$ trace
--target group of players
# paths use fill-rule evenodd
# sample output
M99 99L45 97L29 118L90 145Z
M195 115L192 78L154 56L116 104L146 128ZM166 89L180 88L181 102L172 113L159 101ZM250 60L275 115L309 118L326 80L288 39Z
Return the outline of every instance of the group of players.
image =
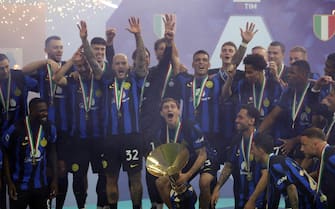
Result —
M68 185L68 172L73 174L73 189L78 208L85 208L88 184L87 175L89 164L98 176L96 187L98 208L116 209L119 195L118 180L121 166L128 176L130 195L134 209L142 208L142 189L141 174L143 159L156 147L165 143L184 143L190 152L190 160L179 175L175 185L185 184L199 174L199 209L215 208L221 188L231 174L234 179L235 208L278 208L280 193L285 197L288 208L335 208L335 197L333 192L335 172L334 126L335 98L335 53L328 55L323 76L313 76L307 60L307 53L303 47L294 47L290 52L290 67L284 65L285 45L275 40L266 49L260 46L252 48L252 53L243 58L248 44L257 32L253 23L247 23L245 30L241 29L242 42L238 49L233 42L225 42L221 48L222 68L210 69L209 54L204 50L194 52L192 66L195 74L191 75L179 59L177 47L174 42L176 20L174 15L166 14L163 19L165 28L164 38L157 40L154 47L158 65L150 67L150 51L145 47L141 34L141 28L139 18L130 17L128 31L135 36L136 48L132 56L133 63L130 67L127 55L114 52L113 41L116 33L115 29L107 29L106 38L96 37L88 43L86 22L82 21L78 25L82 45L67 62L62 61L63 47L60 37L52 36L45 40L45 51L48 58L27 64L20 70L9 69L9 61L5 54L0 54L1 139L0 164L2 169L1 194L1 207L5 208L6 186L10 197L10 207L17 209L29 207L33 209L47 208L51 198L56 197L56 209L63 208ZM168 176L156 177L146 172L146 182L153 209L163 208L163 202L170 208L176 207L171 202L177 201L170 194L171 186ZM28 91L38 91L41 98L33 98L27 106ZM243 60L244 72L235 68ZM216 179L220 164L224 165L221 175Z

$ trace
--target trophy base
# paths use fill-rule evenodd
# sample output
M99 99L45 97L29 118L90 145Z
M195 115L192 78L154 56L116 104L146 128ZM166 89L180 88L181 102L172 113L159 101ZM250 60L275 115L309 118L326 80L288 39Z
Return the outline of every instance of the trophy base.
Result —
M193 188L193 187L189 184L188 183L186 191L182 193L177 193L175 190L171 189L170 194L170 200L172 204L172 208L175 209L195 209L195 204L197 200L197 196L196 193Z

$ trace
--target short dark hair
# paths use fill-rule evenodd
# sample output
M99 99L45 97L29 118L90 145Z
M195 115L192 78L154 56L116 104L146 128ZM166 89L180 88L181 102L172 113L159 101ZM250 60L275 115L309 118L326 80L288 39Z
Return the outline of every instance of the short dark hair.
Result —
M162 110L164 104L168 102L173 102L177 105L178 109L180 109L180 105L178 101L173 98L167 97L169 98L164 98L161 102L160 106L160 110Z
M135 49L132 54L132 59L135 60L136 58L137 49ZM150 52L146 47L145 50L148 54L148 55L150 59L151 54L150 56Z
M243 63L245 65L249 65L253 66L253 68L257 71L262 71L266 68L267 64L263 56L262 56L258 54L249 54L244 58Z
M41 103L45 103L47 106L47 104L46 100L45 100L41 98L34 98L30 100L29 105L29 112L33 112L31 111L36 108L37 105Z
M304 60L299 60L295 61L294 63L292 63L291 67L295 66L299 68L299 72L300 71L307 77L309 77L310 73L311 73L310 66L308 62Z
M200 50L196 51L193 55L193 59L194 59L196 55L201 54L205 54L209 57L208 58L210 57L207 51L203 50Z
M0 61L7 60L9 60L7 56L4 54L0 53Z
M90 44L93 45L102 45L106 46L107 44L104 38L99 37L95 37L91 40Z
M326 136L321 129L313 127L311 128L306 129L302 132L301 136L305 136L309 138L317 138L323 141L326 141Z
M280 47L283 54L284 54L286 49L285 50L285 46L282 42L276 41L274 41L270 43L270 46L279 46Z
M268 134L258 133L254 136L253 141L255 146L261 148L268 154L272 153L273 151L274 144L274 140L272 136Z
M260 112L251 104L246 104L241 106L241 110L243 109L247 110L247 115L250 117L255 119L255 126L258 126L260 119Z
M165 43L166 44L167 43L165 38L161 38L161 39L156 40L154 44L154 49L157 50L158 49L160 44Z
M53 40L61 40L60 36L52 35L54 36L49 36L45 41L45 49L47 47L49 43Z
M332 53L327 56L327 61L330 61L331 63L330 62L331 66L329 67L334 68L335 68L335 53Z

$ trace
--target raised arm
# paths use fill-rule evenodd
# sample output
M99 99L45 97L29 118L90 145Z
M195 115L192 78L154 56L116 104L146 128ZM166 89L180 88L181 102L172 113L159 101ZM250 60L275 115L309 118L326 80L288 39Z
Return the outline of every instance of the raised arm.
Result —
M65 76L65 74L74 66L72 65L77 65L81 63L82 63L83 58L82 53L82 47L81 47L77 49L77 50L69 60L54 74L53 79L58 85L63 85L61 86L67 85L67 80Z
M84 50L84 55L86 58L93 72L95 78L99 80L102 76L103 74L103 70L98 63L95 57L87 39L87 25L85 21L80 21L80 25L78 24L77 26L79 30L80 34L80 37L82 41L82 46Z
M114 43L114 39L116 35L116 29L114 28L108 28L106 31L106 56L107 62L111 65L112 65L112 61L115 54Z
M237 66L240 64L244 56L246 51L247 45L253 38L254 36L258 31L259 30L255 30L255 25L256 24L247 22L246 25L244 32L242 28L240 28L242 42L239 47L232 59L232 64L234 64Z
M180 63L180 61L178 52L175 41L174 40L176 29L176 15L174 14L165 14L163 20L165 28L165 33L164 35L168 46L171 46L172 50L171 61L174 74L175 75L176 75L181 72L184 72L185 70L184 66Z
M23 65L22 72L25 74L29 75L36 74L38 69L39 69L47 65L50 65L51 69L55 72L56 71L58 71L59 67L60 67L58 63L50 59L42 59L44 60L40 60L32 62L24 66Z
M128 20L129 24L129 28L126 29L131 33L134 34L136 43L136 49L135 68L135 72L138 77L145 77L148 71L148 66L146 62L146 53L144 44L143 39L141 35L141 30L139 18L131 17Z

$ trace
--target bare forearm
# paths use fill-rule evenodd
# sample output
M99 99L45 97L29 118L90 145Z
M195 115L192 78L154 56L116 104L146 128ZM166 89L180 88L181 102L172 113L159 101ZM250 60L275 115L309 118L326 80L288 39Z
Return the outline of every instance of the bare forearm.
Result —
M187 173L189 177L195 174L201 167L204 163L207 158L207 153L205 148L201 148L198 152L198 156L192 167L191 167Z
M46 65L47 65L48 61L48 59L43 59L45 60L40 60L32 62L26 65L22 68L22 72L29 75L29 74L33 74L40 68Z
M97 62L90 45L89 44L87 39L82 39L82 41L84 52L84 56L86 57L87 61L92 69L93 71L93 73L96 79L100 79L102 76L103 71L102 70L98 62Z
M298 209L299 207L298 195L296 187L294 184L292 184L287 187L287 192L288 196L292 209Z
M262 170L262 175L258 182L254 191L250 197L249 199L250 199L255 202L256 200L265 189L266 189L268 177L268 173L267 170Z
M246 47L241 45L240 45L237 51L233 57L232 60L232 64L233 64L237 66L240 64L244 56L246 51Z
M146 56L146 52L143 39L140 33L135 33L136 49L135 69L136 75L140 77L144 77L146 74L146 65L145 60Z
M228 179L231 174L232 170L232 167L230 163L225 163L225 164L222 171L220 176L217 182L216 187L218 187L219 190L225 183Z

